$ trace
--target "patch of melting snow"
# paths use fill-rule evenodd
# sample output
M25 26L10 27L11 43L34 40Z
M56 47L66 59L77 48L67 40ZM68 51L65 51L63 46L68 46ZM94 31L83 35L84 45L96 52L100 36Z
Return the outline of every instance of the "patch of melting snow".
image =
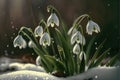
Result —
M8 68L13 68L16 70L8 72L7 72L3 74L0 75L0 80L120 80L120 76L119 78L120 72L120 67L99 67L90 69L87 71L78 75L70 76L72 77L63 78L59 78L49 74L45 72L45 71L41 66L37 66L33 64L29 64L15 63L10 63L10 64L5 67ZM5 68L4 65L3 67Z
M80 74L81 75L71 76L73 77L68 77L67 80L120 80L120 75L119 77L120 73L120 67L96 67L98 68L93 68L88 70L88 71L85 72Z
M44 68L40 67L42 66L37 66L33 64L29 64L28 62L28 64L16 63L11 63L9 66L9 68L14 68L16 70L29 70L41 72L45 72Z
M46 73L42 72L33 71L27 70L23 70L21 71L17 71L5 74L1 75L0 76L0 80L60 80L60 79L56 77Z

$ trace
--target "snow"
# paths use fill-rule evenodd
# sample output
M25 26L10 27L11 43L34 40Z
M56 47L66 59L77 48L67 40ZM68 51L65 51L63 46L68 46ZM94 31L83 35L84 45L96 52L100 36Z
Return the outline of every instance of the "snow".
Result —
M60 79L56 77L46 73L42 72L33 71L27 70L23 70L21 71L17 71L5 74L1 75L0 76L0 80L60 80Z
M10 63L10 64L6 66L6 69L10 68L9 69L13 68L15 69L14 71L10 71L5 73L2 73L0 76L0 80L85 80L89 79L90 80L90 78L93 78L93 80L120 80L120 67L101 67L93 68L85 72L78 75L73 76L65 78L59 78L49 74L45 72L45 71L42 67L34 65L35 64L31 64L27 63L29 64L17 63ZM1 66L0 68L2 68Z
M81 80L93 78L93 80L120 80L120 75L119 77L120 73L120 67L96 67L98 68L93 68L79 75L74 76L66 78L69 80Z
M41 66L37 66L33 64L27 63L28 64L16 63L11 63L9 66L9 68L14 68L16 70L29 70L41 72L45 72L45 71Z

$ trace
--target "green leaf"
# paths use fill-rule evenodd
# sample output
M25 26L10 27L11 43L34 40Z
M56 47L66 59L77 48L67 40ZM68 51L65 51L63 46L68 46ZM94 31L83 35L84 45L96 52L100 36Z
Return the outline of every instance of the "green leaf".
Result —
M54 70L60 71L64 71L65 70L65 66L62 62L58 60L54 57L52 56L46 55L44 56L48 59L49 63L50 63L54 66Z
M32 32L31 28L23 27L22 26L19 32L20 35L25 35L28 39L32 41L38 46L39 43L37 41L35 37L33 32Z
M74 72L74 66L73 55L70 51L70 43L68 43L68 42L64 37L60 31L56 28L55 29L61 41L63 50L64 50L65 56L65 60L67 61L66 64L67 68L68 66L68 71L71 76Z
M90 62L89 67L90 69L91 67L94 63L94 62L96 59L99 53L102 48L104 43L105 43L106 40L104 40L98 47L98 48L95 52Z
M92 66L92 67L96 67L96 66L100 65L100 64L102 61L107 55L110 50L110 48L106 50L102 53L102 55L98 57L96 61Z
M49 73L50 71L46 63L42 60L41 59L41 63L42 67L46 70L45 71Z
M63 63L67 62L65 60L65 53L63 52L63 48L59 45L57 45L57 47L59 54L60 59Z
M116 55L110 59L105 65L108 66L113 66L115 63L118 57L118 55Z
M46 67L44 68L48 71L46 72L52 72L53 70L53 66L50 62L49 64L49 60L44 56L44 54L39 48L35 47L36 48L33 48L36 53L40 56L43 61L43 65L41 66ZM46 69L47 68L49 69Z
M92 38L88 44L87 48L86 49L86 55L87 59L86 62L88 63L89 62L91 50L92 46L94 43L96 36Z
M85 67L86 61L84 57L84 54L83 57L80 63L80 73L84 72L85 71Z

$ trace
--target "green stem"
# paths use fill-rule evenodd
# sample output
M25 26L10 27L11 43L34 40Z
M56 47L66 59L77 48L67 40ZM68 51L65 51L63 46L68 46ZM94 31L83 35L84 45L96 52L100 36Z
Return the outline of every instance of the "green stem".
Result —
M77 63L76 61L77 65L77 72L75 73L79 73L79 67L80 69L79 60L79 55L77 55Z
M80 24L85 17L87 17L88 19L89 15L87 14L85 14L80 16L74 21L73 26L75 28ZM74 25L78 24L77 25L77 26Z

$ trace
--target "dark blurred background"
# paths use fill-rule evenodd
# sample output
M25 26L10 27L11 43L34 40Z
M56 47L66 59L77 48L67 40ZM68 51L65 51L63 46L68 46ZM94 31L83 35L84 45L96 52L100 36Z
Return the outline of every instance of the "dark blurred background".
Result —
M18 30L19 32L20 27L24 25L25 26L30 27L33 29L38 25L39 21L43 18L46 20L49 15L46 10L47 5L51 4L57 8L61 14L65 22L68 26L69 27L71 27L73 22L78 16L86 13L90 15L93 19L96 22L100 25L101 29L100 37L97 39L99 43L100 42L106 38L107 40L105 46L105 48L111 48L111 52L110 52L112 56L116 54L120 53L120 31L119 22L118 22L120 17L119 16L119 0L0 0L0 56L6 56L14 58L19 58L29 62L34 62L34 60L36 57L36 55L32 49L25 49L19 50L18 48L14 48L12 43L14 39L17 35ZM34 57L30 57L33 55L34 55Z

